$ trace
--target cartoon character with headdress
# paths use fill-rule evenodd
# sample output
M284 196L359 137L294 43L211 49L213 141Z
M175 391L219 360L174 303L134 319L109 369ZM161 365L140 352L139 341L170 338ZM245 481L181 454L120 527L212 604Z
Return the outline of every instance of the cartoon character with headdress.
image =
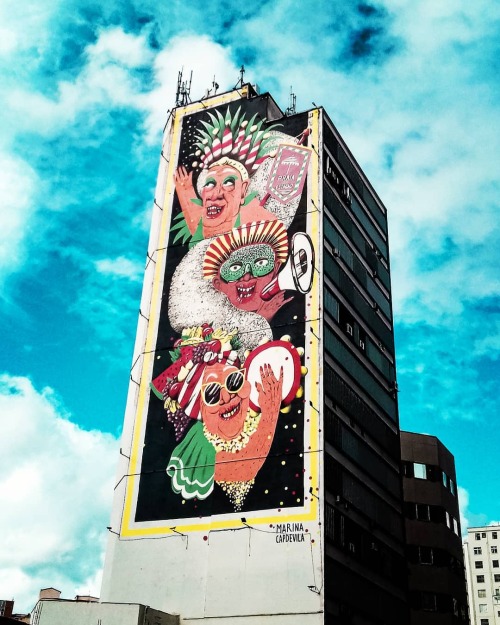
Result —
M186 329L177 345L179 357L170 367L153 381L152 386L155 393L164 400L168 420L173 424L176 438L179 443L173 450L167 468L173 491L186 499L205 499L211 494L216 483L225 491L236 511L240 509L266 459L272 444L280 410L286 411L292 400L301 392L300 377L302 373L300 358L302 352L285 340L270 341L251 351L242 363L236 350L231 348L237 343L237 332L228 333L214 329L201 327Z
M186 228L198 239L211 237L227 231L248 221L277 219L275 215L264 207L254 193L248 193L250 176L268 157L276 154L276 148L271 131L275 126L263 129L264 119L256 121L256 114L249 121L240 113L240 109L232 116L229 109L224 117L217 111L217 117L209 112L210 122L201 122L205 128L199 128L195 145L197 161L193 162L193 168L189 173L184 166L179 166L174 176L175 186L185 223L173 227ZM198 195L196 194L193 181L193 173L199 169L197 180Z
M258 313L269 321L282 306L293 298L285 299L283 290L278 290L270 297L265 296L265 289L275 279L288 256L288 241L286 228L279 220L249 223L220 236L212 241L205 252L202 269L204 278L211 280L214 288L225 294L232 305L241 310Z

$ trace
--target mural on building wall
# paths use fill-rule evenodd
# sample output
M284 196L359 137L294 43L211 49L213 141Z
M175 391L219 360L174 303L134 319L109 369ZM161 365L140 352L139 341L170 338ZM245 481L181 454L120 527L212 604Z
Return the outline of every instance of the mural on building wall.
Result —
M136 521L182 518L303 505L304 430L303 387L307 369L303 363L304 345L305 294L309 292L315 275L313 243L305 231L307 207L305 190L311 151L305 144L309 133L306 114L269 125L265 119L265 102L259 99L192 114L184 118L174 179L175 190L154 369L146 427Z

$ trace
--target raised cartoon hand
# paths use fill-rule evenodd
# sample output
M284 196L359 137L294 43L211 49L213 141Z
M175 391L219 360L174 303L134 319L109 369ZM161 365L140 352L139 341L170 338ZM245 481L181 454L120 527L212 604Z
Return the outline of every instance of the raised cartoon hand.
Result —
M193 172L188 172L184 166L179 166L174 174L174 178L175 188L184 217L191 234L195 232L200 219L200 207L191 201L197 198L193 184Z
M285 300L285 291L280 291L271 299L267 301L263 300L262 304L257 312L262 316L268 321L271 321L274 316L278 311L282 307L293 299L293 295Z
M179 166L174 174L174 180L177 192L185 193L185 189L186 190L194 189L192 180L193 176L193 172L188 172L184 166Z
M282 399L283 375L283 367L280 368L280 373L279 378L276 378L272 369L268 363L260 367L261 383L256 382L256 386L258 393L258 399L263 419L270 419L275 420L278 414Z

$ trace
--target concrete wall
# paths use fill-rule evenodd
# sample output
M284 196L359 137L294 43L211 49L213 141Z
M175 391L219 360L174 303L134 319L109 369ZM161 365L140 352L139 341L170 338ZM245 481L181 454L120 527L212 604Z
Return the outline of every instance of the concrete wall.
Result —
M32 625L160 625L178 625L180 621L178 616L163 613L143 605L64 601L50 600L43 600L38 602L33 612L31 621Z

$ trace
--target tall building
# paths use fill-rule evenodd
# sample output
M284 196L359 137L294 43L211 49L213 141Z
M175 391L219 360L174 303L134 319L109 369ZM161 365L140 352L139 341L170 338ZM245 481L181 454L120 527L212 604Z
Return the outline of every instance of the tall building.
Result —
M403 483L411 616L411 625L440 625L468 623L467 598L463 557L461 543L460 518L454 457L436 437L402 431L401 436L401 455L404 474Z
M476 527L468 528L467 538L464 542L464 557L466 566L468 595L471 620L471 625L500 625L500 525L492 525L484 527Z
M407 625L408 621L400 465L400 453L386 209L323 109L285 116L269 94L258 95L249 84L236 90L175 108L165 132L155 200L101 598L109 602L138 602L181 617L183 623L261 623L264 617L276 625L311 624Z
M406 581L404 554L404 536L401 507L400 452L391 297L390 270L386 209L325 112L321 111L323 141L320 161L323 191L322 211L323 221L322 251L323 261L323 365L324 377L322 418L324 425L325 610L326 622L341 623L391 623L398 625L407 622Z

